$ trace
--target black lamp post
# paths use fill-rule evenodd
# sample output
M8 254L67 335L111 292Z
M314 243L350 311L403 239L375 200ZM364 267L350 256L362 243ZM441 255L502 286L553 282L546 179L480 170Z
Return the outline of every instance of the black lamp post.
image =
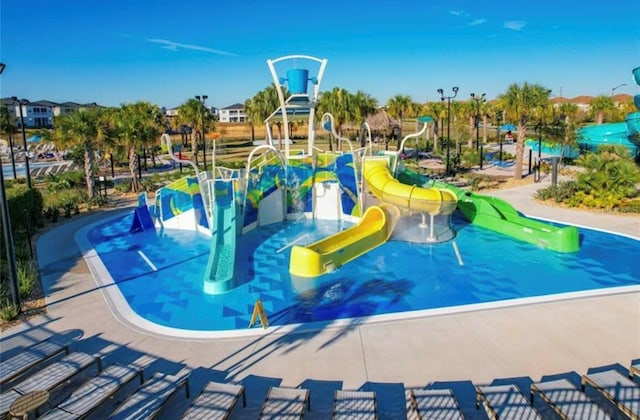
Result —
M476 134L476 150L479 151L479 127L480 109L481 103L486 102L486 94L484 93L477 97L475 93L471 93L470 95L472 99L476 105L476 113L474 119Z
M502 161L502 139L500 135L500 128L502 120L502 116L503 114L501 110L498 110L496 114L497 123L497 127L496 140L499 144L500 148L500 161Z
M438 89L437 91L440 95L442 101L447 100L447 137L446 160L446 174L449 175L450 173L450 109L451 99L456 98L459 88L454 86L452 89L454 95L448 96L444 96L444 92L443 89Z
M28 148L27 144L24 120L23 105L25 105L29 102L23 99L19 100L14 96L12 98L14 105L17 101L19 105L19 112L21 128L22 135L25 160L25 166L27 186L30 190L32 188L30 171L29 164Z
M207 95L196 95L195 98L202 104L201 111L201 139L203 143L203 159L205 172L207 171L206 154L206 148L205 125L205 103L208 97ZM196 153L197 155L197 150Z
M6 256L9 269L8 275L9 275L12 303L20 310L20 298L18 290L18 280L14 244L12 235L12 231L4 181L4 173L3 169L0 173L0 206L3 232L6 250ZM4 63L0 63L0 73L1 75L6 67ZM0 161L0 170L2 165Z

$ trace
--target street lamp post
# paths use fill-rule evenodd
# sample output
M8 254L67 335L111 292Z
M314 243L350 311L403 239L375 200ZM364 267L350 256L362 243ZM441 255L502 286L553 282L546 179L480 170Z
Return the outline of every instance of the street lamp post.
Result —
M619 88L627 85L626 83L622 83L616 86L611 89L611 95L609 96L613 96L616 89L617 90Z
M472 99L476 105L476 113L474 118L476 134L476 151L480 150L479 149L479 127L480 109L481 103L486 102L486 94L482 93L478 98L475 93L471 93L470 95Z
M10 284L12 302L20 311L20 301L16 263L15 251L13 239L12 235L12 231L4 181L4 173L3 169L0 173L0 207L2 223L2 227L6 250L6 256L9 269L8 275ZM4 63L0 63L0 73L1 75L6 67ZM0 161L0 170L2 165Z
M206 148L205 125L205 103L208 97L207 95L196 95L195 98L202 104L201 109L201 139L203 143L203 156L204 168L205 172L207 171L206 154ZM196 152L197 155L197 149Z
M24 151L25 163L26 178L27 186L30 190L32 188L30 171L29 164L28 148L27 144L24 120L23 106L29 102L23 99L19 100L16 96L12 97L13 103L18 102L19 104L19 112Z
M453 95L448 96L444 96L444 92L441 88L437 90L441 97L441 101L447 100L447 138L446 159L446 174L449 175L450 173L450 113L450 109L451 99L456 98L459 88L455 86L452 89Z

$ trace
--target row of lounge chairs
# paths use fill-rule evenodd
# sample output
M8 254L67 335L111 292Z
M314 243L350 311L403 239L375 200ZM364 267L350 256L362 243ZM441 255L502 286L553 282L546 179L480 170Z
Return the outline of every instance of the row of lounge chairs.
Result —
M121 404L109 409L109 419L137 419L154 418L161 412L168 400L182 388L189 399L189 372L178 376L156 373L145 381L141 369L117 364L104 367L101 358L81 352L70 352L67 346L47 341L35 345L16 355L0 362L0 418L6 417L15 401L33 392L53 392L95 366L98 373L82 379L80 386L60 401L50 400L36 409L36 416L42 414L44 419L84 418L94 414L123 389L138 378L140 384ZM514 384L480 386L476 387L476 408L483 407L490 419L537 419L542 418L533 406L536 395L561 419L611 419L611 409L605 410L585 393L587 387L629 418L640 419L640 387L633 377L640 376L640 362L630 366L627 377L615 369L583 375L581 384L577 385L564 378L532 384L527 399ZM182 415L184 419L227 418L242 398L242 405L246 408L246 395L244 385L226 383L208 382ZM408 389L406 393L408 419L464 419L463 413L450 389ZM306 389L271 386L260 410L259 419L303 418L306 411L311 409L310 391ZM337 390L334 397L333 419L377 419L376 392Z
M538 395L560 419L607 419L618 416L610 414L611 410L606 410L589 397L586 392L588 387L592 388L598 396L607 400L627 417L636 420L640 419L640 385L634 381L634 376L640 377L640 362L630 365L627 375L613 369L583 375L579 386L566 379L559 379L534 383L530 387L530 399L525 398L515 385L479 386L476 391L477 399L477 408L483 405L490 419L542 419L540 415L533 407L535 396Z

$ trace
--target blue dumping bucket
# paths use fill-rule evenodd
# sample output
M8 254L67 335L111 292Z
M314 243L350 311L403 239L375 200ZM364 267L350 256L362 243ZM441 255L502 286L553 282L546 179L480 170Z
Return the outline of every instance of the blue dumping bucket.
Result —
M287 71L288 87L290 94L307 94L307 89L309 77L309 71L305 69L292 69Z
M640 85L640 67L637 67L632 71L634 76L635 82L638 85Z

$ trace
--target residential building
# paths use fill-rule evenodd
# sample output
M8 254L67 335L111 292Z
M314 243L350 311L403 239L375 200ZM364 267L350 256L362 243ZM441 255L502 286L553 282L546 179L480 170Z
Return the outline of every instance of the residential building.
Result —
M241 103L237 103L226 107L219 110L219 122L247 122L247 116L244 111L244 107Z
M26 99L22 99L22 114L25 128L49 128L53 127L54 117L70 113L82 108L94 107L98 106L95 102L88 104L82 104L71 102L58 103L46 100L36 101L32 102ZM6 107L10 113L15 119L17 128L21 126L20 115L20 105L17 97L5 97L0 100L1 105Z

